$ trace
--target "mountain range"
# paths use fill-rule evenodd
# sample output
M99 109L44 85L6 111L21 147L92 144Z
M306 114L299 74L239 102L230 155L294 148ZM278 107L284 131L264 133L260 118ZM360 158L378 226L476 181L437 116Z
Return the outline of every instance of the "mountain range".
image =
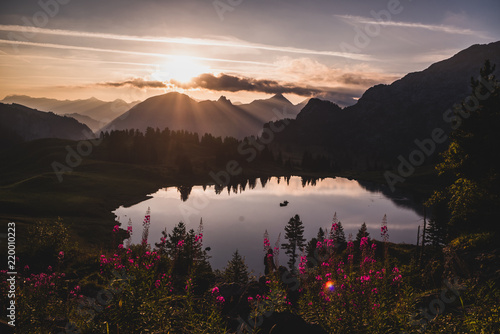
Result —
M27 107L45 111L50 111L59 115L68 115L87 125L94 131L96 131L115 118L128 110L140 101L128 103L120 99L110 102L102 101L93 97L85 100L61 100L45 98L35 98L23 95L11 95L6 97L0 102L8 104L14 103L26 106Z
M25 106L17 104L6 104L0 103L0 145L7 146L18 142L27 141L44 138L57 138L75 140L83 139L92 134L92 131L85 125L70 117L58 115L51 112L45 112L29 108Z
M445 60L433 64L423 71L411 73L389 85L377 85L367 90L355 105L342 108L332 102L313 98L300 104L294 105L282 95L278 94L268 99L257 100L247 104L233 103L222 95L217 101L197 101L184 94L173 92L149 98L142 102L129 104L121 100L105 103L94 98L75 101L62 101L21 96L8 96L3 101L17 101L25 105L36 105L45 110L63 114L68 114L97 131L136 129L145 131L147 127L192 131L201 134L210 133L216 136L241 138L258 134L272 122L285 118L291 119L285 129L274 136L273 146L295 154L306 149L313 153L321 153L331 156L339 167L362 169L371 168L379 169L393 167L399 155L404 155L415 149L415 140L422 140L429 137L434 129L441 128L448 134L451 130L450 123L446 120L453 105L458 104L470 93L470 79L477 76L486 59L500 66L500 41L484 45L474 45ZM42 117L39 111L18 105L2 105L5 114L1 124L3 131L21 140L29 140L46 136L55 136L78 139L82 129L77 121L64 121L53 114ZM12 111L20 112L20 116L13 119ZM103 126L107 118L112 121ZM442 144L436 151L444 149ZM27 124L24 129L21 120ZM35 128L40 121L40 129Z
M388 168L398 162L397 157L401 155L406 156L417 147L414 141L429 138L434 129L441 128L448 134L452 129L449 120L451 109L455 104L460 104L471 92L471 77L477 78L486 59L500 67L500 41L484 45L474 45L445 60L436 63L421 72L411 73L389 85L377 85L367 90L355 105L342 109L332 102L311 99L297 117L288 124L284 131L276 134L274 144L282 147L307 148L333 156L337 164L349 168ZM446 145L436 146L436 151L444 149Z
M248 104L235 105L222 95L217 101L202 101L198 102L184 94L173 92L162 95L152 97L138 104L105 126L101 131L132 129L137 129L144 131L149 127L162 129L167 127L172 130L185 130L201 134L210 133L215 136L229 136L241 139L247 136L256 135L262 131L264 124L270 121L285 118L295 118L305 103L294 105L282 95L278 94L268 99L262 100L256 100Z

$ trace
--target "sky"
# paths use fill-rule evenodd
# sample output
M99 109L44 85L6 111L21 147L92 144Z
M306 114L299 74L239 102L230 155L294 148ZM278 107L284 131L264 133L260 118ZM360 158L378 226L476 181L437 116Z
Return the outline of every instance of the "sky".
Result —
M141 0L18 0L0 2L0 99L13 94L62 99L86 99L92 97L108 101L120 98L130 102L173 91L183 92L199 100L208 99L215 100L224 95L233 101L244 103L282 93L295 104L313 96L328 99L343 106L353 104L368 88L377 84L389 84L410 72L421 71L435 62L445 59L474 44L485 44L500 40L500 0L465 1L385 0L356 1L338 0Z

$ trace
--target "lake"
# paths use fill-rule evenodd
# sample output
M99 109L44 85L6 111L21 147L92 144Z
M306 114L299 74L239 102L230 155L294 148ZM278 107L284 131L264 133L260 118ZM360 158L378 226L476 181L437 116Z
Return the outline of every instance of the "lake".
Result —
M291 217L298 213L305 227L304 237L308 240L316 235L320 227L330 229L332 219L335 213L342 223L347 238L350 232L355 237L362 223L366 222L371 237L380 240L380 227L383 216L387 213L389 235L392 242L416 243L417 228L423 220L417 204L401 194L391 194L373 185L343 178L328 178L317 180L307 180L300 177L252 179L244 184L234 185L228 189L217 189L213 186L175 187L164 188L151 195L151 198L130 207L120 207L113 212L120 218L121 225L125 230L130 217L133 228L132 243L140 243L144 216L149 206L151 213L151 222L148 241L153 245L160 240L162 230L167 229L169 233L178 222L183 221L189 229L197 230L201 217L204 225L204 247L210 247L211 263L213 269L222 269L237 248L249 267L257 274L264 272L263 259L263 234L267 228L273 246L281 232L281 243L285 242L284 235L284 228ZM287 260L283 250L280 250L280 264L286 265ZM290 203L285 208L279 205L286 200Z

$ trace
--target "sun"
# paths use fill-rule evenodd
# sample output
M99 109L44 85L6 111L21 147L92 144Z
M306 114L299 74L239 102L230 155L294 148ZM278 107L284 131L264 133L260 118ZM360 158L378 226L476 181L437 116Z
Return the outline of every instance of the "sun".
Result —
M173 56L168 59L165 63L159 65L156 71L152 75L154 79L164 81L174 80L183 83L189 82L193 78L209 71L210 69L209 67L203 64L196 59L192 57L186 56Z

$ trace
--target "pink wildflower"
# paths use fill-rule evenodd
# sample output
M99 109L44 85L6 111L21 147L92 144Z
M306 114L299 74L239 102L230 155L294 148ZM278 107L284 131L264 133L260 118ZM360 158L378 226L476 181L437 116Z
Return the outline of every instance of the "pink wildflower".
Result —
M307 258L306 256L301 256L299 266L299 271L302 275L303 274L306 272Z
M364 246L368 246L368 241L367 237L362 237L360 243L360 248L363 248Z

